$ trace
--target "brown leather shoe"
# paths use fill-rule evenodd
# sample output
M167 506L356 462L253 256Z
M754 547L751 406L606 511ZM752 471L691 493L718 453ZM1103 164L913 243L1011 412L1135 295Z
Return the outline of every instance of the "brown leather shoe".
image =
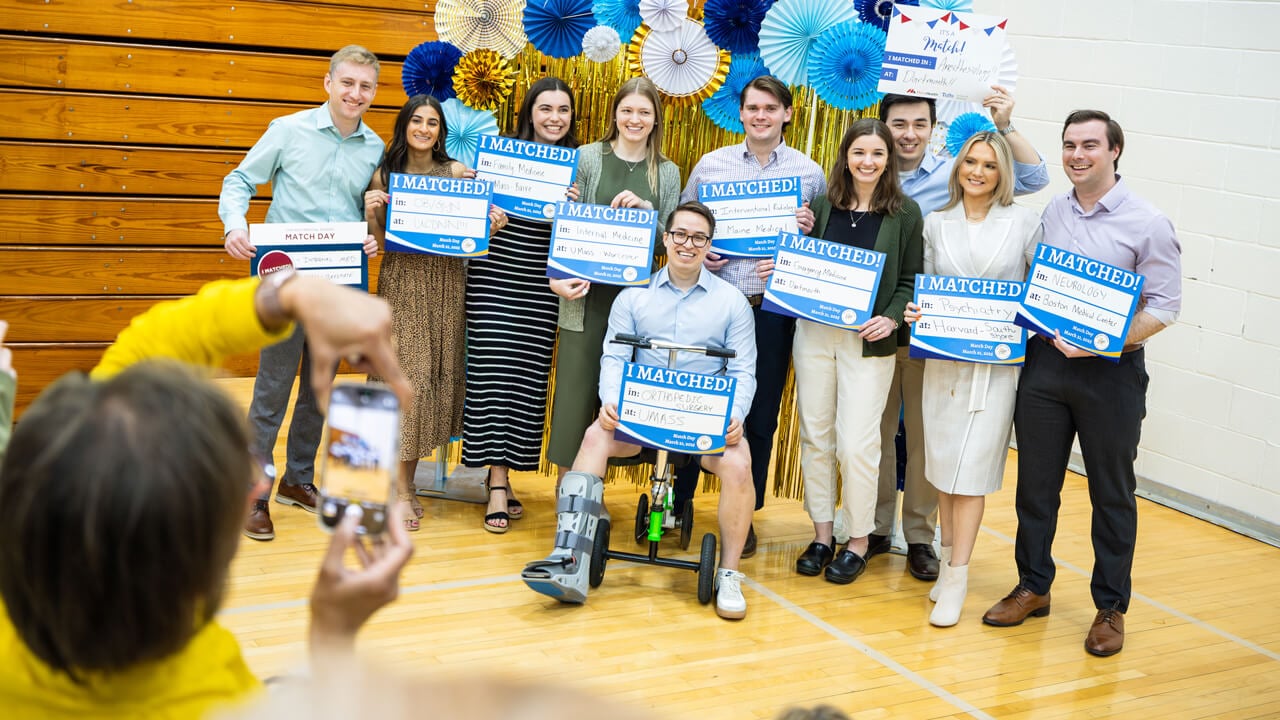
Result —
M276 502L287 505L293 505L313 513L317 513L318 499L318 490L313 484L293 485L281 483L276 493Z
M256 500L246 520L243 530L243 534L252 539L263 541L273 540L274 536L273 525L266 500Z
M1114 609L1104 609L1098 611L1085 641L1085 648L1088 653L1101 657L1106 657L1119 653L1123 646L1124 636L1124 614Z
M918 580L927 581L933 581L938 579L939 571L939 561L930 543L920 544L908 543L907 564L910 574Z
M982 618L984 624L1001 627L1016 626L1022 624L1027 617L1044 617L1050 613L1050 594L1039 595L1034 593L1020 583L1003 599L987 611Z

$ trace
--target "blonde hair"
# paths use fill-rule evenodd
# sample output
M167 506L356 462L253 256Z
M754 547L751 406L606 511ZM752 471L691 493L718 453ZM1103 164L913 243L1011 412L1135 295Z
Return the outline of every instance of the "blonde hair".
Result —
M1014 172L1012 150L1005 138L996 132L984 131L975 134L966 141L956 156L948 184L950 197L948 203L940 209L945 210L952 208L961 202L963 195L959 177L962 171L963 160L976 143L985 143L991 147L996 156L999 174L999 178L992 193L992 205L1009 206L1014 202Z
M375 77L379 74L380 66L377 57L370 51L362 46L352 44L339 49L330 59L329 74L335 73L341 63L346 62L358 65L372 66L375 72Z
M660 94L655 84L646 77L636 77L622 83L611 102L609 116L611 120L608 130L601 142L610 143L619 136L617 121L617 108L624 99L633 95L639 95L649 100L654 108L654 124L646 142L646 157L647 179L651 192L656 196L659 192L659 175L661 162L666 159L661 150L663 139L663 111Z

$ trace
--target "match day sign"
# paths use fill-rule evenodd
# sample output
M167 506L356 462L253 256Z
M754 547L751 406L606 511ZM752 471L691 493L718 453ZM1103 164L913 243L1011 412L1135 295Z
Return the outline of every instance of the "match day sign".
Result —
M922 318L912 324L909 355L918 358L930 358L1005 365L1020 365L1025 361L1026 331L1015 322L1020 300L1025 288L1024 282L918 274L916 278L914 301L921 309Z
M730 377L689 372L628 362L624 364L618 406L620 421L614 437L621 441L674 452L703 455L721 455L726 448L725 435L731 419L736 380Z
M734 182L704 183L698 189L698 200L710 208L716 220L712 251L723 256L764 258L773 256L779 232L799 233L795 213L801 202L801 177L793 177Z
M1058 332L1064 340L1084 350L1118 363L1145 279L1142 275L1042 243L1037 246L1016 320L1022 326L1048 336Z
M786 232L780 234L774 258L775 266L764 295L762 307L769 311L851 330L857 330L869 319L885 261L884 253Z
M565 193L576 177L578 151L575 149L519 140L492 135L480 135L476 165L477 179L490 181L493 185L493 202L509 214L526 219L549 220L553 218L557 204L566 198Z
M489 242L489 209L493 193L491 182L409 174L391 173L386 223L386 250L463 257L473 257L487 254Z
M915 95L925 98L944 98L980 102L991 93L991 86L1000 80L1000 66L1007 41L1006 29L1007 18L960 13L936 8L894 5L884 50L878 92Z
M368 259L363 250L368 233L367 223L362 221L331 223L265 223L251 224L249 228L249 241L257 250L255 257L251 259L251 276L267 275L291 267L299 274L322 277L336 284L368 289Z
M650 277L653 259L657 214L655 210L636 208L617 208L592 204L560 201L557 206L547 264L547 276L554 278L580 278L595 282L616 285L645 285Z

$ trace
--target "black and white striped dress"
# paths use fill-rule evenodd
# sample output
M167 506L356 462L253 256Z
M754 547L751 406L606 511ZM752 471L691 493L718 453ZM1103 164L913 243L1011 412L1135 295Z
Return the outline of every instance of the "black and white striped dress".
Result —
M499 465L524 472L538 469L546 414L546 400L559 305L558 298L549 288L545 271L552 224L510 216L508 225L491 239L489 254L469 261L466 292L467 356L462 461L468 467Z

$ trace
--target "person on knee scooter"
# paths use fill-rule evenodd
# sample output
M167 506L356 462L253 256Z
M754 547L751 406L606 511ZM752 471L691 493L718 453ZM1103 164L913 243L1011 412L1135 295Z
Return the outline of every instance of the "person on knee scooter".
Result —
M727 362L726 374L738 380L723 456L700 456L703 467L719 476L722 487L718 510L722 544L716 580L716 611L721 617L737 620L746 616L746 603L740 587L745 577L738 569L755 502L748 449L742 441L742 422L753 400L756 353L753 316L745 297L732 286L702 268L710 247L715 221L710 209L698 202L686 202L675 209L668 220L663 240L669 263L655 275L648 286L624 289L612 306L601 363L599 394L603 408L587 432L571 470L565 475L559 490L557 535L553 552L547 559L528 564L521 576L533 590L569 603L586 602L592 542L603 511L603 479L609 457L629 457L640 453L641 447L614 439L618 419L616 401L620 389L622 366L630 357L631 349L609 343L617 335L634 335L683 345L723 347L735 353ZM718 370L722 361L698 353L680 356L678 369L709 374ZM665 351L641 350L634 361L644 364L666 365Z

